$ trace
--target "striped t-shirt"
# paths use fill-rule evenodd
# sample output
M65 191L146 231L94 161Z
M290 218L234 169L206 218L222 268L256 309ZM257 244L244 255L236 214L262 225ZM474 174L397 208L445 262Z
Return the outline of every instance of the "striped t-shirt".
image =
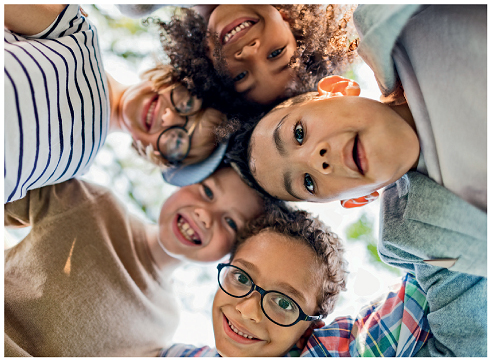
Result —
M4 204L24 197L28 190L61 182L82 174L88 169L97 153L102 146L107 135L109 123L109 91L103 67L96 28L82 14L78 5L68 5L48 28L34 36L21 36L4 29L4 101L4 152Z

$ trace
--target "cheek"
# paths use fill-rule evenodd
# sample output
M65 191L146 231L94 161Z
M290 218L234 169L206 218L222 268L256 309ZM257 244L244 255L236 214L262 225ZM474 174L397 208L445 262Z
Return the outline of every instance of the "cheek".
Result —
M208 248L209 257L209 261L216 261L220 259L230 252L232 246L233 238L231 234L221 227L218 227L213 230L213 234L212 238L211 243L207 248Z

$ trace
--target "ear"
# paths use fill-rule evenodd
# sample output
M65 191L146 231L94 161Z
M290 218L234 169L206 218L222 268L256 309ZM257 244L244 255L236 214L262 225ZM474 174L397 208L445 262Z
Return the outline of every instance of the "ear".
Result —
M358 83L353 80L342 77L337 75L326 77L320 80L318 84L318 89L319 95L336 96L360 96L360 88Z
M278 10L284 21L289 22L289 17L287 13L286 13L284 9L280 9Z
M361 207L374 201L379 197L379 193L377 191L373 192L369 195L353 199L343 200L339 201L341 202L341 206L345 208L352 208Z
M299 349L303 349L305 347L308 340L312 334L314 329L321 328L325 326L325 322L322 320L318 320L311 323L311 324L296 343L296 345Z

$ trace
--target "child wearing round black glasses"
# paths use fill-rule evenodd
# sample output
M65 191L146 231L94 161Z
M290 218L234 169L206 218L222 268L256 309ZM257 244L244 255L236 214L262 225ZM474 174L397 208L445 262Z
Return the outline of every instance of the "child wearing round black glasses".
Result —
M264 212L264 203L259 195L242 181L238 174L230 167L222 167L200 183L180 188L166 200L162 207L157 225L148 224L129 212L107 188L76 179L29 191L26 197L4 205L4 226L9 227L31 227L29 234L17 245L5 251L4 279L5 327L5 356L155 356L161 348L167 345L178 324L178 310L172 290L171 274L183 261L210 262L219 260L229 253L238 231L242 229L247 221Z
M298 356L307 342L305 354L320 355L368 355L371 350L378 356L415 355L430 336L425 317L427 310L424 300L424 294L417 286L410 291L414 284L409 280L407 290L401 286L397 297L392 296L368 312L355 321L349 318L338 319L326 328L322 319L332 312L340 291L344 289L347 270L341 241L320 222L304 211L293 211L286 208L275 207L253 221L239 234L232 250L229 263L218 265L218 290L213 301L212 312L216 349L178 344L162 351L162 356L281 356L285 355ZM412 332L401 336L381 328L370 317L377 320L384 319L385 326L403 324ZM404 300L406 293L421 301L421 306L410 306L411 298L405 304ZM384 335L395 341L389 347L383 344ZM356 331L360 321L370 326L363 331ZM307 341L312 333L316 333L316 341Z

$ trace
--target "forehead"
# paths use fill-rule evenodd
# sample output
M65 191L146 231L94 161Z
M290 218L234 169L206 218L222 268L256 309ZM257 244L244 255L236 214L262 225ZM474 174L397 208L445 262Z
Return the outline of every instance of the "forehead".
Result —
M244 242L235 254L233 262L247 271L258 285L267 289L278 288L278 285L287 284L291 286L303 295L306 300L309 307L315 308L316 304L316 297L320 288L316 255L312 249L298 240L294 240L287 236L269 230L265 230L256 235L251 237ZM288 290L280 288L278 291L286 291L291 294Z

